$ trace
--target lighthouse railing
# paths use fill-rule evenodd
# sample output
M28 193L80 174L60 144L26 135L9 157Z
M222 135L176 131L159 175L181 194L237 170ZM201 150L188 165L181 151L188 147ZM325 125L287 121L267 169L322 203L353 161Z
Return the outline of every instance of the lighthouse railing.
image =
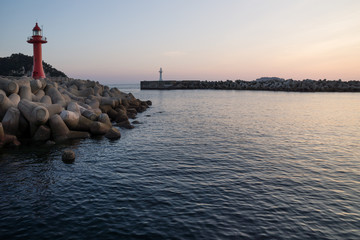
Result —
M34 40L34 37L33 39L34 36L31 36L26 39L28 40ZM47 40L47 38L45 37L41 37L40 40L48 41Z

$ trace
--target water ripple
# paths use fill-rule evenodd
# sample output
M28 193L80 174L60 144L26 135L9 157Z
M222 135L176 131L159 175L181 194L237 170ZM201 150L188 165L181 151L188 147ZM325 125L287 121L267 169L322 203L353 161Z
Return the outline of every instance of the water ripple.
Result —
M142 99L152 99L154 105L145 113L138 115L139 125L133 130L122 130L122 138L118 141L109 141L104 138L89 139L47 148L22 147L20 151L16 149L4 149L0 154L0 239L272 239L359 239L360 205L360 134L358 130L360 113L356 107L360 99L360 95L344 93L289 93L230 91L146 91L135 93ZM64 164L61 160L61 151L66 148L72 148L78 155L74 164Z

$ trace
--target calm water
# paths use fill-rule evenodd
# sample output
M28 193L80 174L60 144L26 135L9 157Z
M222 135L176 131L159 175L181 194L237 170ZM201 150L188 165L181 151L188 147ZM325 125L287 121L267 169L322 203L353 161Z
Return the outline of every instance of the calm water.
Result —
M297 93L275 92L194 90L188 91L141 91L133 88L138 86L120 86L121 90L133 92L140 99L153 101L153 106L136 119L142 123L131 130L121 130L122 138L117 141L110 141L105 138L89 139L54 147L23 147L19 149L0 149L0 239L360 239L360 93ZM74 164L64 164L61 160L62 149L72 148L78 155Z

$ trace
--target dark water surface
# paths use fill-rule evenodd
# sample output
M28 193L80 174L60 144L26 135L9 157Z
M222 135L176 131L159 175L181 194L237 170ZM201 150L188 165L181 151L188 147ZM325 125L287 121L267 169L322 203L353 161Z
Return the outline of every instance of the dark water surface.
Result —
M119 141L110 141L105 138L81 140L72 144L49 147L22 147L18 149L1 149L0 158L0 239L360 239L360 93L289 93L285 92L197 90L185 91L141 91L133 88L138 86L120 86L121 90L133 92L135 96L143 100L151 99L154 105L136 119L142 123L131 130L121 129L122 137ZM64 164L61 160L62 149L72 148L78 156L73 164Z

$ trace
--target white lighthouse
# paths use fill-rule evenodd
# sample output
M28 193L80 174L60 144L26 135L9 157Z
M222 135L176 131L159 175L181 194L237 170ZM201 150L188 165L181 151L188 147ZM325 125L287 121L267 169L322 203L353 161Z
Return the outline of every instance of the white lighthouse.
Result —
M161 67L159 71L160 75L159 81L163 81L162 76L162 74L163 72Z

